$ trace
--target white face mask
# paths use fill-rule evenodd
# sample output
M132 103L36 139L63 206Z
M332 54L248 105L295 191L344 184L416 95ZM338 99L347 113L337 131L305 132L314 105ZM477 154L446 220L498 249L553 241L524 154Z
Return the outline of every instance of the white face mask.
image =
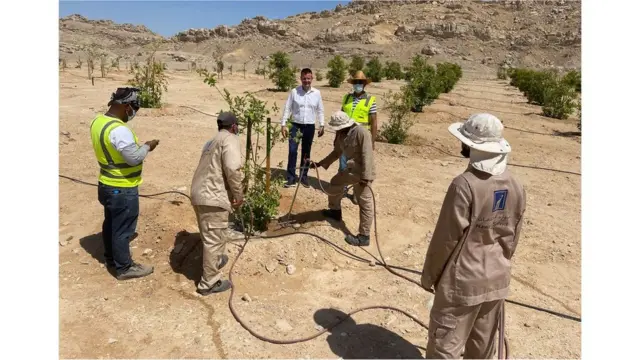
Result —
M127 113L128 120L126 121L131 121L136 115L136 111L132 109L133 112L132 115L128 115Z
M364 85L362 84L354 84L353 87L353 89L355 93L359 93L363 91L364 89Z

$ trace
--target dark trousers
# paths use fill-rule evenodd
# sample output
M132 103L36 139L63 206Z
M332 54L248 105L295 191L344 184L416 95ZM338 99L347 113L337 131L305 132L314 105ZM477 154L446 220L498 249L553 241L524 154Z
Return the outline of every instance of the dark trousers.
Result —
M98 190L98 198L104 209L104 219L102 227L102 235L105 251L104 255L107 266L114 267L118 275L124 272L132 265L129 243L136 229L139 212L139 198L138 187L126 188L114 187L99 183Z
M298 148L298 142L296 142L297 133L301 133L301 138L302 148L301 152L300 167L305 166L305 160L310 158L310 153L315 131L315 124L304 124L292 123L292 127L290 131L289 140L289 151L287 167L287 182L291 183L296 181L296 167ZM300 176L302 181L306 181L307 178L308 168L302 170Z

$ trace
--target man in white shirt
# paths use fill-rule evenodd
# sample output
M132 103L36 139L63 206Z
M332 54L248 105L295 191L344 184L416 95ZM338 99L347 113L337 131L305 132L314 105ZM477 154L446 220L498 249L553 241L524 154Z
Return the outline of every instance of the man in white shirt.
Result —
M319 122L318 138L322 136L324 132L324 110L321 95L319 90L311 86L313 79L312 69L304 68L301 72L301 85L291 90L284 108L284 112L281 124L282 135L285 137L289 136L289 153L288 157L286 182L285 187L290 187L295 186L296 180L296 167L298 147L298 133L301 133L302 151L300 162L301 167L306 165L304 160L310 158L310 153L315 131L315 123L317 118ZM300 176L300 181L304 186L309 187L307 176L308 168L301 169ZM291 116L292 122L292 126L289 135L287 132L287 122Z

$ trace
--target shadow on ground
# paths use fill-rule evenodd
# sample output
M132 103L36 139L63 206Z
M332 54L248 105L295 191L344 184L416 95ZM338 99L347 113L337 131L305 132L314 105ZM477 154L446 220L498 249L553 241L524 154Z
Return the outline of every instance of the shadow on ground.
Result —
M186 231L181 231L176 234L175 238L174 247L169 256L169 262L172 269L175 273L182 274L188 279L193 281L196 286L202 275L202 248L203 248L199 233L190 233Z
M327 338L328 345L334 354L344 359L394 359L398 358L407 359L422 359L423 357L418 347L417 347L397 334L389 330L379 326L366 323L358 324L351 318L349 318L329 331L330 334ZM314 315L315 322L325 328L348 316L344 312L334 309L325 308L317 311Z

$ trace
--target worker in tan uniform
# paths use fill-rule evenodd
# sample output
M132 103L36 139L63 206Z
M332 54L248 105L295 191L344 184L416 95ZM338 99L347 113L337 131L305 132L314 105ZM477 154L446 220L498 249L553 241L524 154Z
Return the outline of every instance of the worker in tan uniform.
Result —
M237 120L234 114L229 112L221 112L217 120L218 132L215 137L206 143L203 149L199 163L192 180L191 189L191 199L197 218L201 239L203 243L203 269L202 276L197 286L197 292L203 296L228 290L231 286L229 280L222 280L221 269L228 263L228 256L224 254L227 241L232 240L233 235L228 228L229 214L243 203L242 180L242 165Z
M431 309L426 358L457 358L484 359L492 358L495 352L496 335L504 301L508 294L510 279L511 259L514 254L523 222L526 205L524 188L507 169L507 157L511 150L509 143L502 136L503 126L499 119L489 113L473 114L465 123L453 123L448 130L461 141L462 155L471 160L465 172L454 178L448 189L427 253L421 279L422 286L428 290L433 286L435 290L435 298Z
M375 177L375 166L373 156L373 148L370 131L357 123L343 111L337 111L331 117L329 124L336 132L333 151L318 163L310 162L310 168L320 167L327 168L344 154L347 159L347 167L340 171L331 179L328 194L329 209L323 211L323 215L342 222L341 200L344 195L343 187L353 184L354 192L359 208L359 231L357 236L348 234L345 239L347 243L356 246L368 246L370 242L370 229L372 224L374 212L373 205L373 197L371 185Z

